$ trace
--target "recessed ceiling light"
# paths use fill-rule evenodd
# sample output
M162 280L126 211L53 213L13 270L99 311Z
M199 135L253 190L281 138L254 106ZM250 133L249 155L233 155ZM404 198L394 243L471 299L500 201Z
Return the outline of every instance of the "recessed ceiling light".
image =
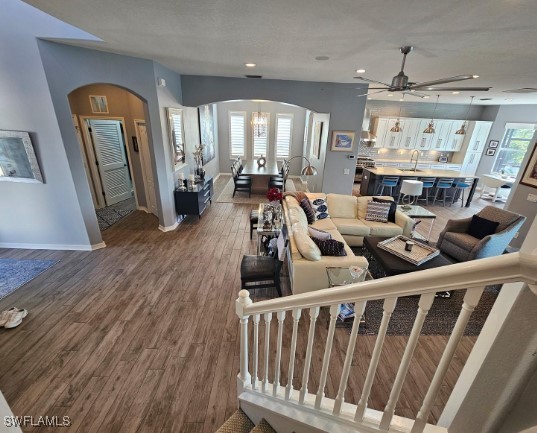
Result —
M473 77L474 79L479 78L479 75L472 75L472 79Z
M315 60L321 61L325 61L330 59L329 58L328 56L317 56L316 55Z
M402 101L405 99L401 98L398 100L402 102Z
M433 90L433 87L428 87L427 90Z
M356 73L364 73L367 71L364 69L358 69L357 68Z
M452 94L455 95L460 94L460 91L453 91Z
M427 99L431 97L427 95L426 95L422 98Z
M391 97L393 96L393 94L389 94L386 96Z
M256 65L255 63L245 63L245 66L249 68L253 68L257 66Z
M369 100L370 100L374 99L371 97L366 98Z

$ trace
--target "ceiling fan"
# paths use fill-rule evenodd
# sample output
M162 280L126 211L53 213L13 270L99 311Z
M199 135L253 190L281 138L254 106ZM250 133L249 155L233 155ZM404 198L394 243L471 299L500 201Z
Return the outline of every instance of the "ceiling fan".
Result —
M402 92L406 94L422 98L427 98L429 96L419 91L429 91L433 92L442 91L450 91L454 92L467 91L479 92L480 91L487 91L492 87L436 87L437 85L478 78L478 75L461 75L435 80L416 83L417 82L410 82L407 75L403 72L407 55L413 50L413 46L403 46L399 49L403 56L401 70L397 75L393 77L391 84L385 83L359 76L354 78L371 83L379 84L386 87L370 87L369 90L378 90L375 92L367 94L358 95L358 97L384 92Z

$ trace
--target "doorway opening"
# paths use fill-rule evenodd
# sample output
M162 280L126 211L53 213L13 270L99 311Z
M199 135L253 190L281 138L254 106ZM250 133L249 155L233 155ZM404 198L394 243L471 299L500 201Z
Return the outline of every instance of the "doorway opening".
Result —
M150 138L147 132L148 122L145 115L146 109L144 101L134 94L117 86L105 84L93 84L76 89L68 95L73 122L82 155L87 178L100 230L105 230L134 211L139 210L158 216L153 167L150 149Z

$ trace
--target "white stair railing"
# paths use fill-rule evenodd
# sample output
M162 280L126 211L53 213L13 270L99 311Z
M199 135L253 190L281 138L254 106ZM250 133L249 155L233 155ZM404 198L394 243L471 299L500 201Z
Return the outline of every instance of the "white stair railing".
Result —
M447 266L440 268L391 277L254 303L250 299L248 291L242 290L236 303L236 311L240 321L240 371L238 377L238 394L246 390L264 395L281 403L305 408L324 417L340 419L357 427L362 426L368 431L384 432L390 430L418 433L423 432L435 400L471 314L478 303L485 286L513 282L522 282L528 284L537 296L537 256L519 253L506 255ZM466 290L460 313L415 420L406 423L394 422L395 410L425 318L434 300L435 293L442 290ZM418 311L386 405L380 416L370 417L367 405L373 386L389 322L398 297L420 295ZM370 300L383 300L383 315L360 398L351 416L342 412L343 404L348 409L349 405L344 400L355 348L361 314ZM332 400L325 397L325 388L328 374L339 304L355 302L356 319L352 327L336 398ZM307 393L317 318L321 307L329 308L330 316L317 392L313 395ZM295 365L299 323L304 311L308 312L310 322L305 357L302 371L297 373ZM293 321L287 373L288 380L285 387L281 387L282 350L284 322L287 310L291 312ZM273 313L276 313L277 325L276 354L274 358L274 382L269 384L270 328ZM265 324L263 371L260 387L259 383L259 323L262 316ZM249 364L249 339L248 324L251 316L253 324L252 341L252 360ZM298 398L293 397L293 377L302 377Z

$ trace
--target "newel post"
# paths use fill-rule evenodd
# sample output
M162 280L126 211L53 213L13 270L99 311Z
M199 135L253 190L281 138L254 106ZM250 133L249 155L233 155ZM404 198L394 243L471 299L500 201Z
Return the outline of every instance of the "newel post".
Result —
M247 290L240 290L238 299L236 301L236 312L240 320L240 370L237 382L237 391L239 396L247 384L250 383L251 378L248 369L248 326L249 314L245 313L245 308L253 303Z

